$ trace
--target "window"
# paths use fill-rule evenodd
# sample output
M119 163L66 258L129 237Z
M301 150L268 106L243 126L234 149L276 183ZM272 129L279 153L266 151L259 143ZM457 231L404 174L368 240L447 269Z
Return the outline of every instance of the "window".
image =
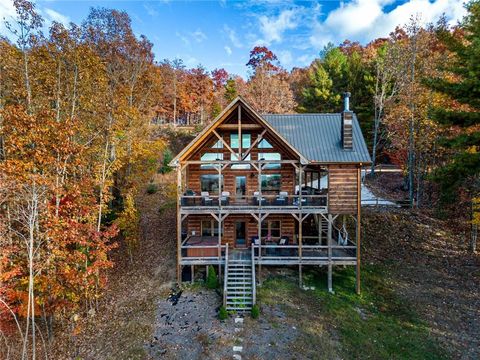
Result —
M212 149L222 149L223 147L223 142L220 140L218 140L212 147Z
M235 164L231 166L231 169L250 169L250 164ZM239 161L238 157L234 154L231 153L231 161ZM244 160L245 161L249 161L251 160L251 156L249 153Z
M265 139L263 139L259 142L258 147L258 148L263 149L270 149L274 147Z
M279 174L269 174L267 175L262 175L261 178L261 187L262 191L280 191L281 189L281 175Z
M242 133L242 148L244 149L248 149L251 145L251 134L246 133ZM231 133L230 138L230 145L232 149L239 149L238 133Z
M211 174L207 175L201 175L200 177L201 187L201 191L204 192L215 193L219 193L219 175L217 174ZM222 177L222 189L223 187L223 175Z
M201 232L202 236L218 236L218 222L215 220L203 220L201 223Z
M223 160L223 153L204 153L199 160L207 162L211 162L219 160ZM202 164L199 166L203 169L212 169L216 167L216 165L214 164Z
M272 161L277 160L281 160L281 154L279 153L258 153L258 159L261 160ZM263 168L264 169L280 169L282 164L278 163L271 163L269 164L265 164Z
M262 238L266 238L277 239L281 237L281 221L263 221L261 225L261 234Z

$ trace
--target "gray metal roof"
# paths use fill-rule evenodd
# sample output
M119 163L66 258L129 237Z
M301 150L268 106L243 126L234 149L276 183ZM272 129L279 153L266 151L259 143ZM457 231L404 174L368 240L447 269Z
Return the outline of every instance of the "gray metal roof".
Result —
M353 120L353 150L343 150L341 143L341 113L331 113L329 114L287 114L289 115L265 114L261 116L273 127L296 149L306 158L310 161L314 162L337 163L368 163L372 161L363 136L358 121L355 114Z

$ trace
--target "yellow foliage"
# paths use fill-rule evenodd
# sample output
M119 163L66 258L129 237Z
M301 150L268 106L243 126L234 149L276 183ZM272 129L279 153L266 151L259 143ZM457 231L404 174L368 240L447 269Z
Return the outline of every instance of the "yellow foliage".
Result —
M123 236L129 252L131 254L133 250L137 247L139 239L139 214L135 204L135 201L132 193L128 193L125 198L124 206L123 210L115 221L121 232Z
M472 200L472 223L476 225L480 225L480 197L474 197Z

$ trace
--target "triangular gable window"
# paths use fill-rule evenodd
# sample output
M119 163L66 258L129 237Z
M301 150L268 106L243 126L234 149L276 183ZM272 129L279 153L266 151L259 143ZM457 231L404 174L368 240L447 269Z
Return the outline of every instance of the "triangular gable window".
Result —
M265 139L263 139L259 142L258 147L258 148L263 149L270 149L274 147Z
M218 140L212 147L212 149L222 149L223 147L223 142L220 140Z

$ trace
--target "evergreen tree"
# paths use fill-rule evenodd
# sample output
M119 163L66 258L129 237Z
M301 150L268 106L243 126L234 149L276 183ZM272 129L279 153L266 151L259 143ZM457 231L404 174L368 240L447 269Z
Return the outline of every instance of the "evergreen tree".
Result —
M435 178L441 185L443 200L452 201L458 189L462 187L473 196L478 192L479 184L478 176L480 168L480 133L478 125L480 124L480 68L478 60L480 56L480 1L476 0L467 5L468 15L464 18L459 31L450 32L445 23L439 25L438 34L443 43L454 55L453 59L446 68L453 76L438 78L427 81L427 85L433 89L447 95L457 102L460 106L450 109L436 108L432 110L432 115L435 120L446 126L455 126L461 129L459 134L444 141L444 146L452 151L453 156L447 165L436 171Z

